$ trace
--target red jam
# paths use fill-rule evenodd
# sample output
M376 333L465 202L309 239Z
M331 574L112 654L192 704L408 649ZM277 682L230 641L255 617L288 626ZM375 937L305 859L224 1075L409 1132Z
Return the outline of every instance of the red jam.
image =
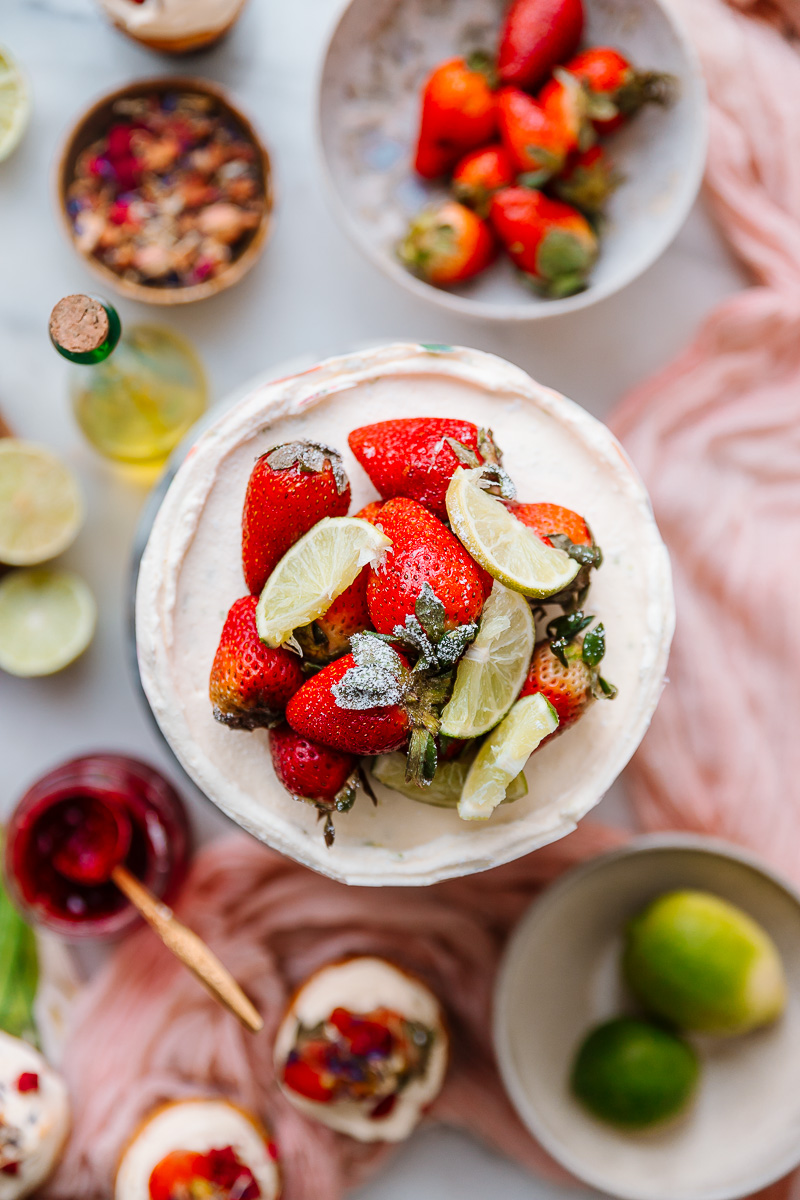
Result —
M39 1077L37 1073L33 1072L23 1072L19 1077L17 1081L17 1089L19 1093L24 1094L39 1090Z
M69 938L116 936L137 922L139 916L111 880L97 883L79 883L58 871L54 861L67 842L79 839L83 823L94 824L103 805L124 814L130 827L130 843L124 859L125 866L157 895L167 901L173 897L185 873L188 848L188 831L185 811L177 792L162 776L141 761L117 755L91 755L67 762L38 780L21 799L6 828L5 869L10 891L27 917Z
M196 1197L205 1200L259 1200L262 1194L252 1171L241 1162L233 1148L229 1146L218 1149L212 1149L205 1153L177 1150L169 1154L157 1164L150 1176L149 1185L150 1200L192 1200Z

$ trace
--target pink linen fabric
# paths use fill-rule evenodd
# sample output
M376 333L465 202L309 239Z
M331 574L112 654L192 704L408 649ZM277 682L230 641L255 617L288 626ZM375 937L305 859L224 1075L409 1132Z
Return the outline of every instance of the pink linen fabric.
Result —
M678 361L624 401L612 422L651 489L655 510L673 557L679 620L667 689L656 719L628 775L633 804L643 827L695 829L745 843L800 880L800 736L800 624L795 617L800 507L800 57L800 0L677 0L703 59L711 98L711 140L706 186L713 211L733 250L751 271L755 285L717 309ZM624 835L586 823L569 838L506 867L421 891L347 889L298 867L239 835L203 852L195 863L179 910L230 966L266 1016L265 1032L254 1039L214 1005L146 930L131 937L88 988L77 1009L65 1068L75 1097L75 1132L60 1170L46 1193L54 1200L106 1200L120 1150L138 1121L160 1100L221 1090L264 1117L280 1147L286 1200L335 1200L379 1166L389 1150L359 1145L306 1121L283 1100L274 1082L270 1042L291 989L326 961L359 951L384 954L424 976L446 1004L454 1040L454 1068L431 1116L466 1127L533 1170L558 1179L564 1176L521 1127L502 1092L490 1052L491 985L507 934L533 895L564 869L618 843ZM797 1186L787 1180L761 1193L761 1200L790 1200Z
M446 1086L431 1116L464 1127L533 1170L557 1179L566 1177L522 1128L502 1089L491 1054L491 994L498 961L509 930L536 892L567 868L624 840L622 835L587 823L566 839L529 857L484 874L423 889L351 889L308 871L238 834L202 851L193 865L178 911L224 960L265 1017L265 1030L253 1037L211 999L146 928L129 937L79 1001L64 1066L74 1100L74 1132L61 1167L45 1194L59 1200L106 1200L121 1149L149 1110L165 1100L221 1092L261 1116L279 1147L287 1200L336 1200L381 1164L389 1149L362 1145L305 1119L282 1097L275 1082L271 1053L275 1031L294 988L324 963L358 953L382 954L425 979L445 1003L453 1041L453 1059Z

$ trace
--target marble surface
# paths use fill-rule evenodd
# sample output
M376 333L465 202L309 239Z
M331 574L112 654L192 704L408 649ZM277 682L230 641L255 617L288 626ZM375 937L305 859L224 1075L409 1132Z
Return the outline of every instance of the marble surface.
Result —
M341 352L363 341L410 339L468 344L506 356L603 417L630 386L666 362L685 344L705 312L744 282L699 202L671 250L635 284L589 311L529 327L480 323L449 315L404 293L359 256L330 213L323 191L314 135L314 90L319 61L343 0L252 0L232 35L219 49L177 64L178 72L204 75L231 88L260 126L274 156L278 199L274 237L254 272L232 292L165 318L200 347L217 400L273 364L293 357ZM50 307L61 295L91 287L91 279L62 236L52 215L51 170L55 150L69 123L94 96L127 80L174 71L176 65L132 43L107 26L91 0L1 0L0 39L25 63L33 93L33 117L27 137L13 158L0 166L0 408L17 433L58 447L79 471L88 501L88 524L65 561L90 581L101 609L97 637L85 658L57 678L24 681L0 675L0 742L4 756L0 818L38 774L75 753L115 749L143 756L173 776L190 802L197 835L206 839L229 826L181 777L143 707L128 659L127 635L130 549L136 522L146 495L146 480L108 466L86 447L73 423L65 395L67 365L50 348L45 327ZM359 1200L476 1200L494 1192L509 1200L571 1199L573 1193L547 1186L455 1132L435 1129L420 1134L400 1152L379 1180L359 1192ZM624 781L598 810L606 819L624 818ZM119 303L124 322L151 316L146 307Z

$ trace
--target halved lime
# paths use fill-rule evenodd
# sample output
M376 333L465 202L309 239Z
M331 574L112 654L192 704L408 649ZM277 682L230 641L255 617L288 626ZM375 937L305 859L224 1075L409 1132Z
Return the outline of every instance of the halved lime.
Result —
M0 46L0 161L7 159L21 140L29 119L30 107L28 88L24 76L11 53Z
M477 752L477 746L472 753L465 751L457 758L449 761L440 761L433 780L427 787L421 788L405 779L407 759L405 754L397 753L376 756L370 760L370 770L379 783L409 798L435 807L455 808L460 800L467 775ZM527 783L524 773L520 773L507 787L503 803L514 801L527 794Z
M375 565L392 544L382 531L361 518L341 517L323 519L290 548L274 569L261 594L256 611L256 620L259 637L267 646L277 647L290 639L294 629L305 626L325 613L334 599L350 586L365 564Z
M521 690L529 667L535 639L534 620L526 598L496 582L484 608L478 633L459 663L453 693L442 713L441 730L448 737L466 739L482 735L494 727L507 712Z
M561 591L575 578L581 566L563 551L546 544L509 512L501 502L478 485L485 468L464 469L458 466L449 484L446 499L447 511L454 532L472 557L488 572L508 588L536 599L544 599Z
M50 675L66 667L82 654L91 641L96 623L96 605L91 592L81 578L71 572L49 568L13 571L0 581L0 669L14 675L26 677Z
M0 563L16 566L29 566L43 562L64 551L73 542L84 520L84 503L76 480L70 469L49 450L37 444L13 438L1 438L0 443Z
M524 768L530 756L544 738L555 731L559 723L556 711L543 695L536 694L517 701L508 714L486 739L468 773L458 806L459 817L466 820L487 819L505 796L508 785Z

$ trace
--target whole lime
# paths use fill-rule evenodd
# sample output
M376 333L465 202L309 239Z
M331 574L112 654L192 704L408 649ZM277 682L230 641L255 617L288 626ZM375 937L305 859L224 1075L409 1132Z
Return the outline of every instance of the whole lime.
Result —
M699 1073L699 1064L693 1049L678 1036L648 1021L621 1016L600 1025L589 1033L579 1048L573 1067L571 1082L573 1093L595 1117L614 1126L632 1131L644 1130L676 1117L687 1107L694 1093Z
M785 1007L786 985L782 963L776 946L763 928L739 908L710 893L685 890L667 893L651 903L628 924L623 961L624 972L630 987L647 1010L686 1030L719 1034L741 1034L776 1019Z

